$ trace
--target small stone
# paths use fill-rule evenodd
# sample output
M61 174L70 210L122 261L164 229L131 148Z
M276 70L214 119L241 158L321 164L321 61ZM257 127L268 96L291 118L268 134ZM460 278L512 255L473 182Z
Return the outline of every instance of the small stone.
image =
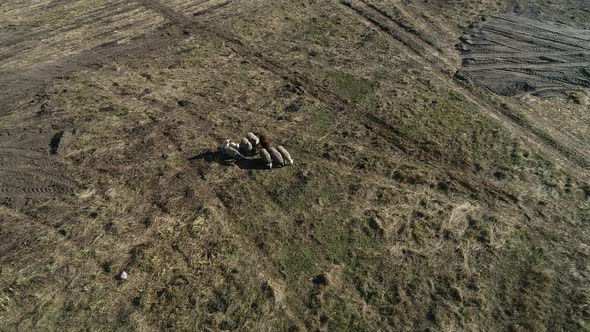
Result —
M120 281L128 281L128 273L124 271L121 272L121 273L116 276L116 279Z

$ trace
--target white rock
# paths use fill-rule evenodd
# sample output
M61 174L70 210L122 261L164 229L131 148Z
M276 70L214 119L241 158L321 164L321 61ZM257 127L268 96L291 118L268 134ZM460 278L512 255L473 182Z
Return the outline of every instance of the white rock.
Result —
M117 280L118 279L122 281L128 281L128 276L127 272L123 271L117 276Z
M230 142L229 145L231 147L237 150L239 150L240 146L239 144L234 142Z

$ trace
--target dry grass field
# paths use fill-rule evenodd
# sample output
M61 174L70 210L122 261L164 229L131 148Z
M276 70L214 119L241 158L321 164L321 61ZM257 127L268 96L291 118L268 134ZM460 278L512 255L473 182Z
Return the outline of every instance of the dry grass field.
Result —
M456 78L463 60L459 50L463 33L484 17L510 12L539 22L551 20L580 31L590 28L590 9L582 0L551 1L248 0L39 0L3 0L0 6L0 331L212 331L590 331L590 91L576 85L551 98L524 93L504 97L473 81ZM216 148L224 138L239 140L248 131L261 132L290 150L296 165L265 171L256 160L236 164L219 159ZM127 283L114 278L121 270L130 274ZM585 58L590 50L576 49Z

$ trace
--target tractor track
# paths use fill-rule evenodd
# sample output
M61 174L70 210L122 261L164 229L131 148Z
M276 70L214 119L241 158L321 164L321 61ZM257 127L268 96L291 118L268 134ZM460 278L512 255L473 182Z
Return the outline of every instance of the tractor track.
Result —
M61 196L65 194L73 193L78 187L75 182L67 177L65 170L65 165L56 158L51 158L45 153L20 148L0 147L0 203L5 199L17 197L35 200L41 200Z
M590 32L571 28L556 24L546 24L542 28L540 22L506 14L492 17L474 26L463 39L463 67L461 71L466 77L473 77L475 81L501 95L514 95L525 92L542 95L550 86L552 91L563 91L573 88L590 87L590 81L579 79L579 72L590 66L588 59L590 48ZM478 47L477 43L482 40L488 43L486 47ZM523 85L528 90L523 92ZM502 80L497 79L501 76Z
M48 84L60 84L52 81L69 73L111 63L120 58L139 56L174 44L189 37L177 26L185 26L186 17L155 1L141 1L127 2L119 0L110 0L93 7L81 8L76 15L60 15L69 11L75 3L57 0L44 4L16 4L3 11L25 16L36 11L45 11L50 15L56 16L58 21L47 24L40 24L35 21L30 22L26 20L14 26L0 26L0 44L4 48L0 58L0 115L7 114L15 110L9 106L16 99L27 99ZM187 1L178 4L185 6L191 12L198 9L199 17L230 4L233 0L220 3L209 0L194 3ZM88 34L82 41L67 35Z
M427 38L423 32L407 24L402 22L398 19L397 19L386 11L373 4L366 0L358 0L371 9L375 11L385 18L389 19L390 22L407 32L413 35L427 45L432 48L442 53L442 50L437 47L434 42Z
M209 13L216 10L224 7L234 2L236 0L228 0L221 3L214 5L210 7L196 12L191 15L194 17L201 16Z

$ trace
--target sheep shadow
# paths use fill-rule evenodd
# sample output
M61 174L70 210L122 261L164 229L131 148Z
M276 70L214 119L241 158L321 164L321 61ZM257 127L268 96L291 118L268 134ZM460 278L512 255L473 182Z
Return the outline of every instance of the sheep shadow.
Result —
M268 170L265 164L261 158L255 156L248 156L246 159L236 160L229 158L218 151L207 150L198 154L187 159L189 161L203 160L209 163L217 163L221 165L228 166L236 165L241 169L264 170Z

